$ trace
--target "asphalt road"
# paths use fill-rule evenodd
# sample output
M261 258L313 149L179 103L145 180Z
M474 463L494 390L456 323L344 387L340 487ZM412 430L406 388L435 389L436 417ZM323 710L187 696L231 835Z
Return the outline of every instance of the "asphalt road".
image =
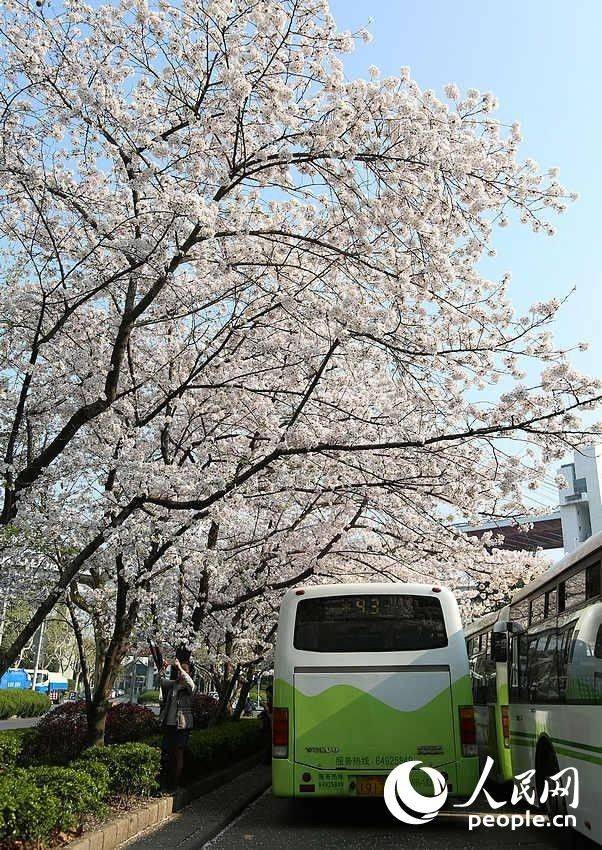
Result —
M0 720L0 730L30 728L36 725L40 720L39 716L34 718L12 718L5 720Z
M391 816L382 801L319 800L298 802L273 798L269 789L245 810L215 838L203 846L207 850L265 850L378 850L496 850L500 848L528 848L532 850L563 850L570 846L567 836L552 827L522 828L513 832L508 828L491 828L479 827L469 833L464 815L447 817L443 813L431 824L412 828L401 824Z

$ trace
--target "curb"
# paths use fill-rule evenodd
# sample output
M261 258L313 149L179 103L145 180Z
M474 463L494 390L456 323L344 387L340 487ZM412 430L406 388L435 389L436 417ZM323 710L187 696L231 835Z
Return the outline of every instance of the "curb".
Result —
M179 789L175 792L152 801L139 810L129 813L107 823L101 828L71 842L67 846L68 850L113 850L121 844L134 838L149 828L167 820L191 802L224 784L262 762L264 753L261 751L231 766L206 777L185 788Z
M253 790L244 800L240 801L238 805L226 812L220 820L212 826L195 835L195 847L203 847L216 838L240 816L248 807L265 794L271 785L271 777L259 787Z

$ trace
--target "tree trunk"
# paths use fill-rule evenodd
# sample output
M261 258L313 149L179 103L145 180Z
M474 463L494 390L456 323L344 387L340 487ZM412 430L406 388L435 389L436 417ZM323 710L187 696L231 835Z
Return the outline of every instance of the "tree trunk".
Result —
M220 697L215 715L210 721L209 725L213 726L226 717L229 703L233 692L238 682L240 669L236 667L231 677L228 678L227 671L222 682L222 688L220 692ZM230 670L232 665L226 665Z
M86 747L100 746L104 746L105 742L105 731L107 711L109 706L108 698L108 694L103 695L95 695L94 699L88 704L86 710L88 730L86 741Z
M74 689L77 693L80 676L83 682L87 710L91 702L91 688L89 672L85 651L82 629L77 616L74 603L69 593L66 597L66 603L70 614L72 626L78 651L79 665L74 684Z
M127 646L137 615L139 603L135 601L127 608L127 598L128 586L123 577L121 556L117 554L117 589L113 630L111 638L108 643L101 634L100 621L95 629L97 670L95 676L95 689L91 699L87 698L86 710L88 722L87 746L104 746L106 717L109 706L109 698L120 666L126 652Z
M239 720L243 712L252 684L252 679L249 678L244 680L241 684L237 702L233 714L233 720Z

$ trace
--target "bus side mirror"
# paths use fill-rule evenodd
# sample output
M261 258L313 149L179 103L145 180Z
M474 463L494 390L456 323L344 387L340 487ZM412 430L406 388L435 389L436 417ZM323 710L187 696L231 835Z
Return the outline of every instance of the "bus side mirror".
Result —
M492 632L491 637L491 659L496 662L506 663L508 659L508 647L507 634L504 632Z

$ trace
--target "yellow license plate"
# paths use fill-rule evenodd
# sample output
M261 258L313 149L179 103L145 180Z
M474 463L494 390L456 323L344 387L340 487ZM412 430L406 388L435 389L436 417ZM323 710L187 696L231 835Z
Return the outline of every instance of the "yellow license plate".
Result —
M375 776L377 777L360 777L356 781L357 796L384 796L384 786L386 777Z

